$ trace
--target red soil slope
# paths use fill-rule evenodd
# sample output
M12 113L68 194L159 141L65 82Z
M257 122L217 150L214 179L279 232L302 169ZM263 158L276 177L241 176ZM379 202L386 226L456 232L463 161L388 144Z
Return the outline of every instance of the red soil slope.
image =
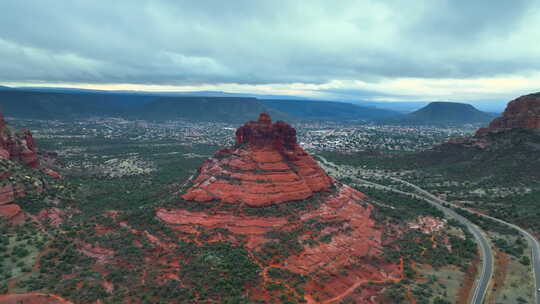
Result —
M0 304L70 304L72 303L58 296L49 294L33 293L28 293L26 294L12 294L0 295Z

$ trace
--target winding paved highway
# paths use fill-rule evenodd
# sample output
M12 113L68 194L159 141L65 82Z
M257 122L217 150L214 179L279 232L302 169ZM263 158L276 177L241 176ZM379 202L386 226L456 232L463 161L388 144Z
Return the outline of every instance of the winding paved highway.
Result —
M516 225L504 221L481 213L474 212L465 208L457 206L453 206L465 211L479 215L501 223L519 231L527 240L532 251L531 254L531 265L534 277L535 289L534 291L535 301L536 304L540 304L540 298L539 294L540 288L540 245L538 241L535 237L525 230ZM424 193L424 195L433 197L437 201L441 203L447 203L439 198L432 195L428 192L424 190L413 184L395 177L388 177L393 180L400 182L409 186L420 192Z
M447 215L455 218L466 225L473 234L481 248L484 257L482 271L471 303L477 304L481 304L485 297L491 276L493 272L493 255L491 249L487 240L478 227L465 218L448 208L444 207L444 203L450 205L449 203L435 196L414 184L398 178L390 176L385 177L413 188L415 191L425 196L421 197L441 210ZM527 240L531 249L531 265L534 277L534 288L535 304L540 304L540 244L538 240L527 231L514 224L480 213L474 212L468 209L454 205L453 207L488 218L515 229L521 233ZM383 189L404 194L412 195L418 198L419 196L390 187L378 184L359 178L348 176L352 179L373 186ZM324 157L318 156L326 166L331 166L334 170L340 167L326 160Z
M469 230L474 236L481 250L483 258L482 263L482 270L476 284L476 288L471 301L472 304L482 304L486 295L493 272L494 266L494 259L492 250L490 246L489 242L482 232L482 230L477 226L464 217L452 210L443 206L445 204L451 205L449 203L439 198L419 187L406 181L394 177L390 177L390 179L400 182L412 188L422 194L436 206L446 214L455 218L463 224L466 225Z
M495 218L483 214L479 214L481 215L501 223L512 227L517 230L527 239L532 250L532 254L531 261L534 275L535 279L535 299L536 297L535 303L540 304L540 297L539 293L540 285L540 245L537 239L525 230L513 224L505 222L499 219Z
M417 186L402 180L396 179L396 181L402 182L424 195L425 196L419 196L386 186L371 182L352 176L347 176L351 179L359 182L368 184L396 192L405 193L423 199L440 210L446 215L454 218L466 226L476 239L482 254L482 267L480 275L476 283L476 287L473 296L471 300L471 304L482 304L486 295L493 272L493 254L488 241L481 231L482 230L464 217L452 210L441 205L446 202ZM337 170L339 167L320 156L318 156L322 162L330 171Z

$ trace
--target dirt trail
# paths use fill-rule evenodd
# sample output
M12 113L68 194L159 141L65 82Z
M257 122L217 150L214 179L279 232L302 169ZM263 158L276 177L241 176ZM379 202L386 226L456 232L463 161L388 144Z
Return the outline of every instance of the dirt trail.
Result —
M26 304L24 303L31 304L72 304L72 302L66 300L58 296L53 294L35 293L27 293L25 294L10 294L0 295L0 304Z
M364 279L358 281L349 288L346 291L339 295L331 299L326 300L321 303L325 304L329 304L337 302L341 300L347 296L352 293L360 286L369 282L378 283L385 283L390 281L393 282L397 282L401 281L404 277L404 261L402 257L400 260L400 266L401 274L400 278L394 278L383 280L368 280Z

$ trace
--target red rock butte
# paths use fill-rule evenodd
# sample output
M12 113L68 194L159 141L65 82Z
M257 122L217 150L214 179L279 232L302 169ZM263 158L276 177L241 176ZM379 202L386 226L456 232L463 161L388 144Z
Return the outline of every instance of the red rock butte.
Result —
M231 148L220 150L211 158L203 163L199 171L199 176L194 180L192 185L182 197L186 200L201 202L218 201L229 203L242 203L252 207L259 207L307 199L317 192L325 191L331 188L333 181L310 155L305 152L297 143L295 129L283 121L273 123L269 115L262 112L258 120L248 122L236 130L236 145Z
M236 146L219 151L202 165L192 185L182 197L194 204L211 201L220 201L208 210L196 211L182 208L157 208L156 217L174 230L186 235L200 244L225 240L245 246L254 262L260 265L262 282L249 287L252 298L266 303L271 302L271 292L263 286L274 281L269 275L270 270L282 269L306 277L303 298L309 303L336 303L347 297L357 303L380 303L376 298L383 288L372 283L396 282L404 278L402 262L398 261L389 262L383 259L383 227L379 226L372 215L374 207L366 199L364 194L329 177L313 158L306 153L297 143L295 129L286 123L279 121L273 124L269 115L262 113L257 121L248 122L236 130ZM299 245L286 254L272 251L278 243L273 235L277 232L295 237ZM216 232L217 228L228 231L226 235L216 235L199 241L201 228ZM270 214L257 212L277 204L279 212ZM240 208L227 208L226 203L235 203ZM309 223L317 223L321 230L310 228ZM326 241L319 241L323 235L330 238ZM359 286L365 286L361 292L356 292Z
M483 136L489 133L502 131L512 129L525 129L540 130L540 93L539 93L522 96L510 102L502 115L491 122L487 128L482 128L477 131L476 136Z

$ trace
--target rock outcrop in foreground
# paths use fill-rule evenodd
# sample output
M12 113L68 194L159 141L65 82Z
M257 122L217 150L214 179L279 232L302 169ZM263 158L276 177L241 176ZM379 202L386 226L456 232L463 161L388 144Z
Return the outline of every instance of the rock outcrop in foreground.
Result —
M383 259L382 228L378 226L372 216L373 206L368 203L365 195L330 178L312 157L307 154L297 143L295 129L283 122L272 123L270 117L263 113L257 121L250 121L236 131L236 146L220 151L201 165L200 174L182 197L185 205L195 205L208 204L201 208L159 208L156 212L157 218L176 231L198 239L207 231L227 231L224 237L206 238L205 242L228 241L245 247L253 260L260 268L262 281L250 287L251 299L270 303L280 294L287 294L311 303L337 303L344 299L350 299L359 303L378 303L384 286L376 284L400 281L403 277L403 267L399 261L388 262ZM272 289L280 272L290 278L296 277L303 282L296 286L285 284L282 289ZM301 285L303 293L296 292Z
M184 199L205 202L217 200L227 203L243 203L247 205L257 207L283 203L288 201L301 200L311 197L315 193L328 190L332 183L331 179L319 166L316 161L303 150L297 143L295 129L281 121L272 124L271 117L263 112L257 121L250 121L236 131L236 147L221 150L203 164L200 170L200 174L194 181L193 185L183 197Z
M11 129L10 129L5 121L2 113L0 111L0 158L8 159L20 162L30 167L35 169L39 167L39 163L37 147L30 131L25 129L21 132L15 132Z
M523 129L540 130L540 93L539 93L522 96L510 102L502 115L491 122L487 128L482 128L478 130L475 136L477 137L481 137L493 132L498 132L513 129Z
M25 216L20 206L14 203L15 199L26 195L26 184L31 184L33 190L39 192L43 191L43 186L39 178L30 178L31 173L20 173L26 170L24 167L28 167L36 170L28 170L34 173L40 168L40 161L38 155L38 149L30 131L26 130L20 131L15 130L7 124L1 112L0 113L0 219L16 224L24 223ZM44 173L54 178L62 178L59 174L49 168L41 168ZM29 182L32 180L36 182Z

